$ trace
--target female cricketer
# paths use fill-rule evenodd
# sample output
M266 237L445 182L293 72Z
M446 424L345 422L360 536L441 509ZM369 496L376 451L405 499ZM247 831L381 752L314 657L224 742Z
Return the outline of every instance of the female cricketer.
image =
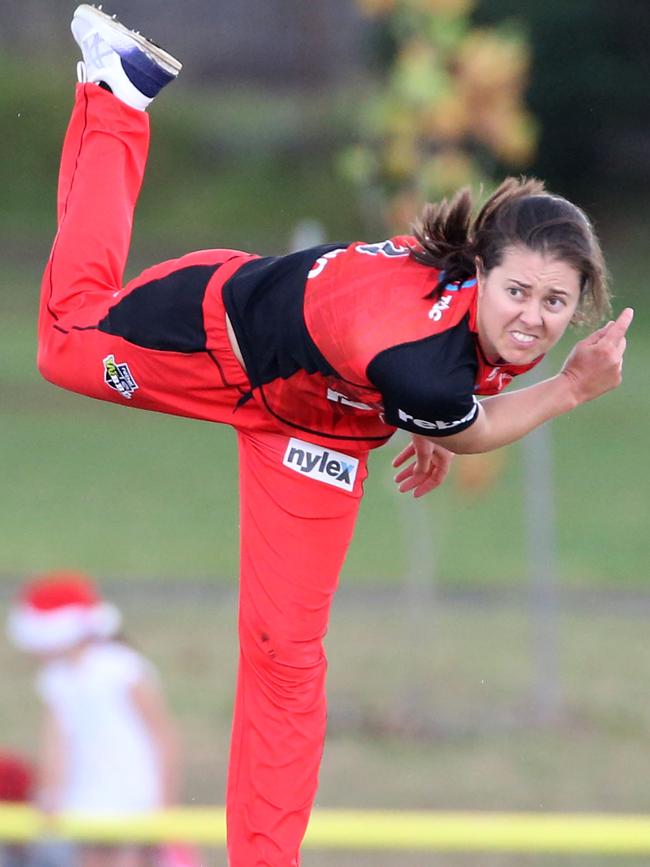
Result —
M525 389L499 394L514 376L530 369L560 339L569 323L605 314L609 301L601 250L584 213L534 180L507 179L474 217L470 191L426 208L413 233L381 242L327 245L276 258L223 249L202 250L153 266L123 287L134 210L145 168L149 135L147 105L180 72L181 64L165 51L90 5L75 11L71 30L82 51L76 98L63 149L58 190L58 229L42 284L38 364L43 377L66 389L128 406L229 424L237 430L240 455L241 560L239 629L240 655L227 792L228 851L231 867L295 867L315 794L326 725L324 636L331 602L361 500L368 451L386 442L398 427L412 433L411 444L396 457L398 489L420 496L442 482L454 453L490 451L515 441L543 423L619 385L630 309L576 345L558 375Z

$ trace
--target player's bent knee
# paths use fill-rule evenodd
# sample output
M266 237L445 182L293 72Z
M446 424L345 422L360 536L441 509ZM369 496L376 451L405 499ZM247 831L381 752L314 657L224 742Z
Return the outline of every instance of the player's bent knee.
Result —
M89 381L89 372L82 359L75 357L64 351L60 341L55 342L46 338L39 340L36 363L37 369L41 377L51 384L67 390L93 397L97 397L95 385Z
M242 641L242 652L255 669L259 677L265 680L278 696L282 696L289 701L295 700L297 696L311 693L312 689L319 693L326 673L327 661L320 637L307 640L275 636L272 631L262 628L257 631L254 641Z

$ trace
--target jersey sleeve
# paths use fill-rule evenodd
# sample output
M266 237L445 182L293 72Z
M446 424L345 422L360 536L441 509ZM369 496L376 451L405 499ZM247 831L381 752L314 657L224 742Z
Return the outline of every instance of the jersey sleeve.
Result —
M382 395L386 423L419 435L442 437L460 433L477 420L479 407L473 391L477 366L476 355L471 335L463 328L454 328L421 340L392 347L379 353L368 366L367 375Z

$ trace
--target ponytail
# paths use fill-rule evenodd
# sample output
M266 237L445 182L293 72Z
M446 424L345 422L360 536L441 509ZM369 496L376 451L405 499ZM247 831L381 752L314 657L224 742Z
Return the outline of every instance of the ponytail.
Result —
M470 189L466 187L457 192L449 202L446 198L439 202L426 204L421 215L412 228L413 234L422 249L413 249L412 255L418 262L444 272L444 283L462 281L473 275L475 271L475 254L473 249L472 228L473 201Z

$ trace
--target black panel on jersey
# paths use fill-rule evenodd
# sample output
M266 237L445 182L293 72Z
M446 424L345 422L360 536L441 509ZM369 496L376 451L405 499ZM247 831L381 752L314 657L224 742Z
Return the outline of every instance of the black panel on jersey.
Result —
M208 282L220 265L194 265L179 269L164 277L147 282L135 288L112 308L98 326L99 330L122 338L137 345L150 349L188 353L204 351L207 343L203 317L203 302Z
M387 423L417 434L439 437L457 433L469 427L478 415L474 394L475 377L478 366L475 343L466 317L457 327L417 341L399 345L382 351L372 360L367 369L368 378L382 394L384 405L384 416Z
M223 286L224 303L238 342L248 376L254 388L280 378L288 378L299 370L304 370L308 373L336 374L309 335L304 319L303 309L306 278L317 259L328 251L340 248L345 245L336 244L314 247L284 256L261 258L246 262Z

